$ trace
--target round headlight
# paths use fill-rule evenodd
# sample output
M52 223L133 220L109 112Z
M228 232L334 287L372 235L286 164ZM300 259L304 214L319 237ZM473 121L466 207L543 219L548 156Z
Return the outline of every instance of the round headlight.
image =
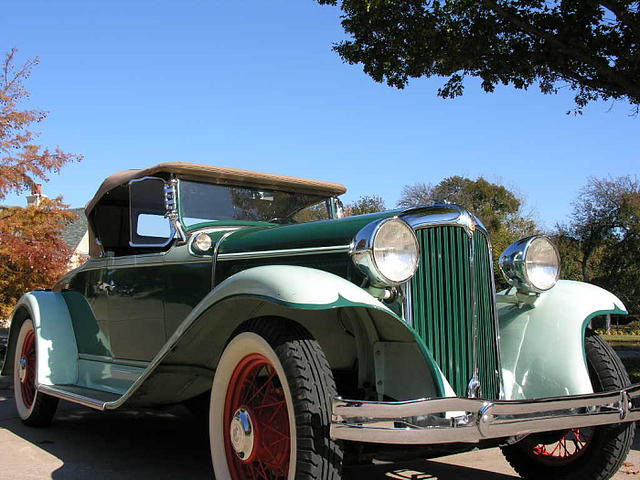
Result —
M506 280L512 285L521 290L536 293L540 293L551 289L557 282L560 272L560 258L557 248L547 237L538 235L522 239L510 245L500 257L499 266Z
M368 225L357 234L352 245L351 254L354 262L368 277L373 286L394 286L405 282L413 276L418 266L419 250L417 239L411 227L398 217L393 217L374 222Z

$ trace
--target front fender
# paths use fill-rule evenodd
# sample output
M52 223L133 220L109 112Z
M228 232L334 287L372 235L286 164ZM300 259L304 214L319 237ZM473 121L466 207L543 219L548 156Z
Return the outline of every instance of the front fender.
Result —
M72 384L76 383L78 376L77 358L78 354L72 322L67 305L60 293L45 291L34 291L23 295L13 311L10 322L10 334L7 352L2 372L3 376L11 374L15 349L15 340L22 322L26 318L30 318L34 325L36 336L37 365L36 376L36 383L45 385L64 384Z
M508 303L516 300L514 296L498 296L501 359L505 398L509 400L537 398L594 393L589 376L584 345L585 331L592 317L604 314L626 314L625 306L615 295L595 285L572 281L560 281L550 290L540 295L533 305Z
M353 368L355 356L360 363L367 361L379 393L384 390L385 396L395 389L408 399L416 396L442 396L453 393L430 354L404 321L386 306L364 290L342 278L327 272L299 266L273 265L252 268L240 272L223 281L200 302L178 328L137 383L142 387L132 400L142 403L162 403L169 400L170 395L178 391L186 398L202 392L211 382L200 374L205 371L213 372L220 356L233 331L246 320L259 317L282 317L291 319L306 327L322 346L333 369ZM393 373L387 366L401 361L410 363L411 367L396 365ZM368 349L369 359L364 359L356 349ZM201 378L192 378L190 384L186 383L190 373Z

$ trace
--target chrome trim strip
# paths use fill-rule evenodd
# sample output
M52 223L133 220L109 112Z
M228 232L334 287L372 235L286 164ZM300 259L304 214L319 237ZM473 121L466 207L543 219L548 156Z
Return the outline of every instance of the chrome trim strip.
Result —
M472 235L474 230L478 229L486 233L488 232L480 220L465 209L453 204L432 204L408 209L397 215L407 222L414 230L431 227L445 225L459 226L464 227L468 235Z
M530 400L500 401L454 397L448 398L422 399L400 402L373 402L357 400L345 400L339 397L333 398L331 434L332 439L375 443L398 444L425 444L462 442L473 443L492 438L501 438L540 432L619 423L640 420L640 403L633 400L640 399L640 383L616 391L561 397L554 397ZM447 412L465 412L461 416L447 417Z
M473 235L475 228L475 223L470 213L466 212L469 217L466 221L468 222L466 228L469 235L469 242L470 246L469 255L469 262L470 276L469 281L471 301L472 327L473 345L472 344L473 375L468 384L467 391L467 395L471 398L478 398L482 396L482 387L480 380L478 354L478 347L479 333L477 304L476 283L475 240Z
M212 258L211 283L211 289L215 288L216 284L216 268L219 258L219 249L223 241L231 235L238 230L231 230L220 237L217 241L213 249Z
M164 262L162 261L150 263L135 263L120 265L114 265L112 264L108 266L109 270L132 268L155 267L178 265L201 263L211 263L211 257L202 257L198 258L181 261ZM121 257L114 257L117 258L123 258Z
M111 357L105 356L88 354L84 353L79 353L78 356L79 359L96 362L106 363L118 365L129 366L144 369L149 365L149 362L142 361L128 360L116 359Z
M504 384L504 380L501 365L501 348L500 329L497 302L497 298L495 280L495 272L493 258L493 246L490 237L486 231L481 230L481 232L487 241L490 259L491 289L492 293L492 305L494 320L496 336L495 338L497 350L497 361L499 385L500 390L499 393L499 399L505 399Z
M403 284L400 288L403 293L402 310L403 314L403 318L408 325L413 328L414 325L412 304L413 300L412 291L412 279Z
M44 385L40 384L37 389L38 391L48 395L95 409L103 411L107 402L93 399L88 397L77 394L56 389L55 386Z
M338 246L316 247L302 248L275 250L269 250L249 252L226 253L222 253L217 256L217 260L224 261L239 259L268 258L285 256L321 254L346 253L349 251L350 245L336 245Z

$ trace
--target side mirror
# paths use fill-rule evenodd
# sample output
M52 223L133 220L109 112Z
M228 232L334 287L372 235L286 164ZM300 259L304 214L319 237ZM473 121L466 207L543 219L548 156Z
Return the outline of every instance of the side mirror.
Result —
M156 177L144 177L146 178L131 180L129 184L130 218L130 247L164 247L172 241L176 232L175 226L168 217L165 195L165 181Z

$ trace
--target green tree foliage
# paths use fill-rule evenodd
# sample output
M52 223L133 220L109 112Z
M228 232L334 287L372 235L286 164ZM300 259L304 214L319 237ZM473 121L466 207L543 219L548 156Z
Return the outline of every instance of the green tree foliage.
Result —
M563 259L564 276L594 283L620 296L631 313L640 314L640 181L630 176L622 176L613 178L591 178L581 192L574 205L574 209L568 225L558 226L556 238L562 239L558 243Z
M483 91L492 92L499 83L524 90L535 84L545 93L556 93L560 87L568 87L575 91L576 113L594 99L627 99L638 113L640 106L640 19L639 1L601 0L597 1L535 0L508 1L503 0L316 0L322 4L339 5L343 11L342 26L351 38L333 47L347 63L363 65L364 71L375 80L402 89L411 78L438 76L448 78L438 92L441 97L452 98L463 94L465 76L479 77Z
M450 202L466 208L475 214L485 225L490 235L493 246L494 266L497 272L497 259L507 246L520 238L537 233L539 229L531 216L523 213L523 200L515 193L501 185L492 183L481 177L475 180L458 176L454 176L445 179L436 185L421 183L404 187L398 204L402 207L409 207L432 203ZM498 285L505 286L501 276L495 275Z
M345 215L349 216L354 215L359 215L378 212L386 210L385 202L382 197L375 195L362 195L354 202L345 206Z

